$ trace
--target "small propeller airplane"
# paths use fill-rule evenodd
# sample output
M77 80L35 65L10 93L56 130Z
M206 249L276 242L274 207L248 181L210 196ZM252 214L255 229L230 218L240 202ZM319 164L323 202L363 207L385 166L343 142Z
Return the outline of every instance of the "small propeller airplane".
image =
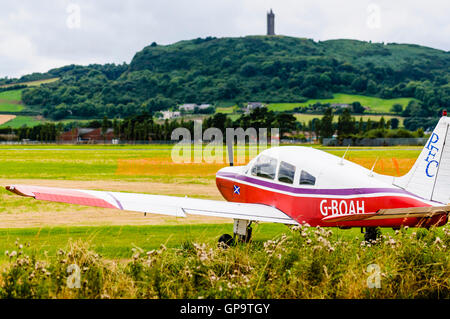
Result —
M57 188L22 185L10 185L5 188L16 194L42 200L141 212L185 217L190 214L229 218L234 219L234 237L226 233L219 238L219 242L229 244L237 240L247 242L251 239L251 222L271 222L289 225L298 225L306 223L312 226L349 228L358 227L365 230L365 240L376 239L377 227L387 227L397 229L403 226L414 227L442 226L447 223L450 210L450 118L442 116L411 170L405 176L397 177L378 174L348 160L330 154L310 147L292 146L283 146L266 149L244 166L233 166L233 153L228 146L230 166L220 169L216 175L216 185L226 201L220 201L156 195Z

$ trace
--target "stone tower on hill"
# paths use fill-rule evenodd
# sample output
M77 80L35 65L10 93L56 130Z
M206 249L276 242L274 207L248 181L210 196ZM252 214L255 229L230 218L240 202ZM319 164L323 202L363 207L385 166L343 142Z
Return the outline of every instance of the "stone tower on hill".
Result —
M270 12L267 13L267 35L275 35L275 31L274 33L275 27L275 16L271 8Z

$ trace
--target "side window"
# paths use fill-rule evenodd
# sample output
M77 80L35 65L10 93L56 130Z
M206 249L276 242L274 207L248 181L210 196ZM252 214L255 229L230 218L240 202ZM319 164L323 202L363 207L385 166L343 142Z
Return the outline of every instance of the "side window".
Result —
M300 180L300 185L315 185L316 178L307 172L303 170L301 171Z
M274 179L276 174L277 160L268 156L260 155L257 160L255 164L253 166L251 172L252 175L256 176L270 179Z
M278 173L278 181L286 183L293 184L294 180L295 170L295 166L292 165L285 162L281 161Z

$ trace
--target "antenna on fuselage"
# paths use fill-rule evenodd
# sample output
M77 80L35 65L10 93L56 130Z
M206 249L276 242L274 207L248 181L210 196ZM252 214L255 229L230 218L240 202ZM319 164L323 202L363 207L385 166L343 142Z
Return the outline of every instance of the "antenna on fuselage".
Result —
M343 155L339 164L342 165L344 164L343 160L345 159L345 155L346 155L349 149L350 145L350 143L349 143L347 148Z
M373 177L371 176L373 176L373 172L376 164L379 158L378 155L373 165L370 174L369 172L369 176Z

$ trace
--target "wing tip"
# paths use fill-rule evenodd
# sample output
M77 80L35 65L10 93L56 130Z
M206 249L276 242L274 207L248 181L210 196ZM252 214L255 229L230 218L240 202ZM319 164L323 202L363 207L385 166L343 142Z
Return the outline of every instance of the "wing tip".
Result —
M27 194L19 190L17 186L13 185L9 185L5 186L5 188L6 190L13 193L17 195L29 197L33 197L33 195L29 194Z

